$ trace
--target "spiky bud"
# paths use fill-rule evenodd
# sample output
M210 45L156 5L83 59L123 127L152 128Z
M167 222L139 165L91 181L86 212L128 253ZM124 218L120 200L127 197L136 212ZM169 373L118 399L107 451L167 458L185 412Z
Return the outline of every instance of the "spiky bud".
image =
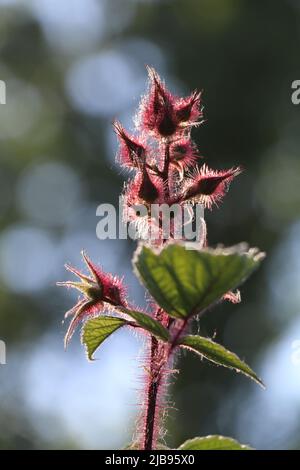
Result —
M209 169L205 164L201 168L196 170L185 183L183 194L183 199L201 203L207 208L211 208L213 204L217 204L221 201L229 187L230 184L233 179L243 171L240 167L232 168L228 170L220 171L216 171Z
M139 116L140 125L143 130L149 131L159 137L169 137L175 134L178 127L178 123L175 114L174 106L175 98L167 89L154 69L150 67L147 67L149 78L149 90L147 95L142 99L140 109Z
M73 316L65 336L65 346L67 346L78 324L87 318L100 313L106 308L113 306L126 306L124 287L120 279L105 272L91 261L83 251L82 256L90 272L90 276L85 275L70 265L65 265L66 269L80 278L80 282L70 281L57 282L57 286L63 286L69 288L74 288L80 291L83 295L74 307L65 314L65 318Z
M139 140L132 136L127 133L119 121L115 121L113 125L116 133L118 137L120 144L118 155L118 159L121 165L129 167L138 168L142 168L145 162L146 154L146 149L144 145Z
M179 123L192 123L199 122L199 120L203 118L203 111L201 105L201 95L198 91L194 91L189 97L185 98L181 98L176 101L175 108L175 114L176 118Z

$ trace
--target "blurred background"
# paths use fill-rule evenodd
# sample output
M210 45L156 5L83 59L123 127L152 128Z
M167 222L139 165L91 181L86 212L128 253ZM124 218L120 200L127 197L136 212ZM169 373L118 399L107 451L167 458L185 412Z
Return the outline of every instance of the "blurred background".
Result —
M132 118L146 81L145 64L154 65L175 93L187 94L194 88L203 89L206 123L194 132L194 137L211 168L224 168L241 163L246 170L235 182L220 209L207 214L209 244L224 243L228 246L244 240L268 253L262 268L242 287L243 302L239 305L222 304L203 319L201 330L203 334L212 336L245 359L262 377L267 386L266 392L241 376L203 362L191 355L180 357L182 372L172 389L175 408L169 416L166 440L170 446L178 446L185 438L212 433L229 435L260 449L300 449L300 175L300 107L291 103L291 82L299 78L300 4L295 0L168 0L0 0L0 79L6 82L6 104L0 104L0 337L6 344L6 365L0 365L0 449L118 448L129 443L138 407L141 370L135 357L141 355L142 342L128 331L119 331L103 345L94 363L87 362L77 334L66 353L63 349L64 327L60 321L76 297L55 287L55 282L67 278L62 265L67 261L81 268L80 251L82 247L107 270L125 276L131 298L144 302L144 292L131 272L131 257L135 244L129 241L97 240L96 235L96 208L101 202L117 204L125 176L114 163L116 140L111 128L112 119L117 117L131 130Z

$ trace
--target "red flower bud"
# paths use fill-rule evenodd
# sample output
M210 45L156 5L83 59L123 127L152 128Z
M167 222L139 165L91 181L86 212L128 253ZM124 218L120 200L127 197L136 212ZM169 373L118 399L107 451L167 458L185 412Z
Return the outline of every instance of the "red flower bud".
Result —
M145 168L143 171L138 173L132 181L128 185L125 192L125 196L126 202L128 206L143 204L147 205L156 202L160 201L163 193L163 189L162 184L158 177L150 175Z
M182 176L185 169L194 166L197 161L199 157L196 146L193 143L190 138L186 137L181 139L174 142L170 145L170 161L171 165L177 169Z
M142 129L151 131L158 136L165 137L172 136L177 131L178 125L174 110L175 99L167 89L154 69L147 66L150 83L149 92L142 100L140 108L139 119Z
M132 136L129 135L118 121L115 121L113 125L120 142L120 146L118 155L121 165L129 167L133 167L140 168L145 164L146 149L144 145L138 140Z
M138 193L139 198L148 203L152 203L155 202L159 195L159 193L158 189L155 185L151 180L146 170L144 170L142 174L142 179L140 187Z
M69 265L65 265L65 268L80 278L80 282L70 281L58 282L57 285L69 288L74 288L80 291L83 295L74 307L65 314L65 318L71 316L73 317L68 328L65 338L65 347L68 344L78 324L86 318L100 313L106 309L115 306L126 306L125 295L125 291L121 280L110 274L105 273L88 258L86 254L82 252L83 258L90 272L90 276L87 276Z
M199 202L208 208L211 208L213 204L217 204L222 199L229 187L230 182L239 174L243 171L240 167L234 168L224 171L218 171L210 170L205 164L201 168L196 170L186 183L184 188L183 197L186 200L192 200L196 202Z
M175 113L177 121L181 123L194 123L198 121L203 118L203 114L201 106L201 93L194 91L189 97L185 98L178 99L175 105Z

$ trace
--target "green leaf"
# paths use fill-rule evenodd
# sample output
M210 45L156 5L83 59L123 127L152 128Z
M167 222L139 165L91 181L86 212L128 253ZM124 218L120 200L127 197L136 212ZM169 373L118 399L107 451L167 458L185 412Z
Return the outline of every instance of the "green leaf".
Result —
M85 323L82 330L81 341L85 346L87 351L88 359L93 360L93 355L96 350L104 341L108 337L114 332L127 323L126 320L120 318L108 316L101 316L90 320Z
M216 435L212 435L204 437L197 437L188 440L181 444L178 450L253 450L252 448L246 445L241 444L234 439L227 437Z
M229 351L219 344L214 342L210 339L195 335L186 335L179 340L177 344L181 346L189 349L199 354L215 364L223 366L244 374L259 384L264 388L264 384L247 364L242 361L237 355Z
M246 247L242 244L229 249L205 249L201 250L187 249L185 244L176 243L168 245L159 252L144 246L137 250L134 260L135 269L142 282L159 305L171 316L177 318L184 318L192 315L196 315L220 299L227 292L234 289L246 279L258 265L263 255L254 249L246 252Z
M137 326L147 331L161 340L168 342L169 338L169 333L167 329L156 320L145 313L124 308L118 307L116 310L126 314L135 320L135 322L131 322L123 318L108 316L100 316L90 320L85 323L82 330L81 340L86 348L88 357L91 361L93 359L93 355L96 350L107 337L124 325Z
M136 324L142 328L146 330L158 338L164 341L168 342L170 338L169 331L160 323L152 317L142 312L128 309L126 308L118 308L118 310L126 314L135 320Z

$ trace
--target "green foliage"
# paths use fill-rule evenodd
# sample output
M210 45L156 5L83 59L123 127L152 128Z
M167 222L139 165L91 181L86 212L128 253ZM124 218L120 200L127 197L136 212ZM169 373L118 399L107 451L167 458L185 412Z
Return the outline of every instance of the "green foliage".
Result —
M211 362L234 370L247 376L252 379L263 387L264 387L263 383L248 365L244 362L235 354L229 351L219 344L210 339L195 335L186 335L180 339L178 343L179 345L197 353L204 357Z
M180 445L179 450L253 450L252 448L246 445L241 444L234 439L227 437L216 435L211 435L204 437L197 437L190 439L186 441Z
M106 338L123 326L128 325L134 327L138 327L143 329L160 339L164 341L169 341L169 332L156 320L145 313L120 307L118 311L124 313L134 319L134 323L123 318L108 316L100 316L87 321L83 326L81 339L86 348L88 357L91 361L93 359L93 355L96 350L103 342Z
M93 355L96 350L105 340L108 337L114 332L126 324L126 320L120 318L109 316L101 316L90 320L85 323L82 330L81 341L85 345L87 353L88 359L93 360Z
M119 308L118 310L124 313L134 319L137 325L163 341L169 341L170 337L169 332L164 326L152 317L142 312L124 308Z
M135 256L134 263L136 271L142 282L160 306L171 316L177 318L184 318L198 314L217 301L225 294L239 285L257 268L262 255L258 254L256 250L245 252L243 244L229 249L208 249L202 250L186 249L185 245L177 243L167 246L157 253L145 246L138 250Z
M166 347L166 358L176 347L189 349L212 363L232 369L247 376L262 386L262 382L252 369L236 355L210 339L195 335L181 335L189 319L201 313L218 301L227 293L243 282L259 264L262 255L255 250L246 251L244 244L228 249L221 248L200 250L190 249L191 245L180 243L175 243L167 245L158 251L142 245L135 255L134 264L136 272L157 303L159 312L159 306L172 317L181 320L177 324L179 329L165 328L164 324L171 325L170 318L163 324L159 321L159 317L155 318L143 312L120 306L114 306L116 312L123 317L101 316L87 321L84 325L82 331L82 342L86 348L88 357L91 361L94 353L106 338L123 326L129 326L143 329L163 342L170 343ZM180 445L179 450L249 450L250 448L230 438L219 436L196 437Z

